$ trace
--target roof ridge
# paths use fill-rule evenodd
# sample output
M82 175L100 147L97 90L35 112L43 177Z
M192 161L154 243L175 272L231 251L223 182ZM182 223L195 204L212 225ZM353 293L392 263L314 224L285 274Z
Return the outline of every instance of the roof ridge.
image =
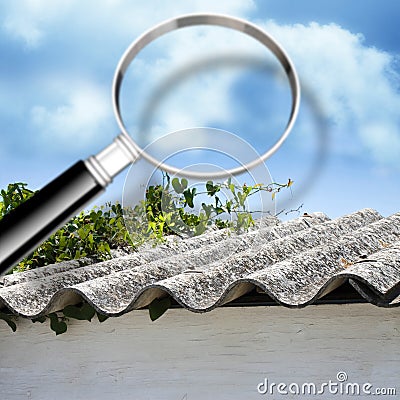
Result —
M132 262L136 266L141 264L150 262L181 254L185 251L190 251L198 249L205 245L214 241L221 242L235 238L255 237L255 235L262 235L277 226L282 226L282 229L293 227L299 224L302 229L306 227L303 216L293 220L282 222L277 225L273 224L264 227L258 230L254 230L244 233L238 235L228 229L224 229L186 239L178 239L172 244L161 244L153 248L140 251L116 258L125 264L128 260L130 264L128 268L132 268ZM32 270L4 276L1 283L5 287L44 278L49 277L57 273L67 273L77 268L81 268L82 272L92 268L100 268L114 263L114 259L97 262L92 262L95 261L87 257L77 260L70 260L65 262L53 264ZM114 266L116 271L112 270L108 272L110 273L125 269L120 267ZM322 216L318 214L316 221L321 220Z
M272 226L262 232L254 231L244 235L225 235L218 244L205 238L192 250L187 250L188 246L183 246L177 255L166 258L172 249L159 253L159 261L154 261L140 253L57 274L54 278L50 276L0 289L0 298L11 310L25 316L32 317L61 309L66 305L85 299L99 311L108 315L118 315L150 303L155 298L168 293L188 309L199 312L204 312L244 294L256 285L271 291L269 295L281 304L291 307L298 307L308 304L349 278L340 268L338 257L342 256L350 261L356 258L358 249L381 256L384 264L384 255L379 255L379 241L394 243L400 238L400 213L384 218L373 209L364 209L329 221L322 213L313 220L308 215ZM365 287L380 289L380 280L385 280L384 272L392 274L385 284L390 286L398 277L398 258L393 267L377 269L377 273ZM199 273L193 271L181 272L191 264L187 257L209 257L211 262ZM368 264L370 260L346 271L358 282L366 283L359 270L369 274L374 273L372 266ZM197 268L205 263L203 258L192 263ZM382 304L398 301L391 298L380 300ZM243 250L228 257L224 257L233 250ZM113 264L113 269L107 273L107 264ZM397 254L397 244L392 250ZM255 245L248 249L249 243ZM213 257L214 249L218 253Z

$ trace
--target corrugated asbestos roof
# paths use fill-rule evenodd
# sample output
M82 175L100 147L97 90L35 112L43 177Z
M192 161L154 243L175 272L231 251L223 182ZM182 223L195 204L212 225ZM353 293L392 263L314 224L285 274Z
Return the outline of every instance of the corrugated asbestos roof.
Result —
M261 221L258 228L238 236L227 230L211 231L201 236L182 240L176 238L154 248L144 249L136 253L93 264L87 260L73 261L3 277L0 283L0 300L3 306L20 315L31 318L59 310L70 304L75 304L85 299L100 312L110 316L116 316L150 304L153 299L168 294L184 307L195 312L204 312L237 299L257 287L263 291L279 304L289 307L302 307L313 303L347 281L368 301L382 307L400 306L400 212L385 219L374 210L365 209L333 220L321 213L309 214L287 222L281 222L276 218L266 218Z

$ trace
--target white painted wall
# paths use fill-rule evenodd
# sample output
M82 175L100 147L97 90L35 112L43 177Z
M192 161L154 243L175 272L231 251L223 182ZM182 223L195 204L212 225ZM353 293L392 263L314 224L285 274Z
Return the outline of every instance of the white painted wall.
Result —
M170 310L156 322L151 322L146 311L134 311L122 317L110 319L103 323L73 321L69 323L68 332L56 337L49 327L21 320L16 333L12 333L4 323L0 320L0 399L81 399L88 400L161 399L176 400L235 399L239 400L305 398L338 399L351 398L346 396L318 396L262 395L257 392L257 385L266 378L275 382L295 383L313 382L317 384L335 379L339 370L348 373L348 382L371 383L376 387L397 387L397 396L382 396L382 398L400 398L400 309L381 309L368 304L347 305L318 305L299 310L293 310L280 307L220 308L206 314L194 314L182 309ZM358 396L353 398L381 398L378 396Z

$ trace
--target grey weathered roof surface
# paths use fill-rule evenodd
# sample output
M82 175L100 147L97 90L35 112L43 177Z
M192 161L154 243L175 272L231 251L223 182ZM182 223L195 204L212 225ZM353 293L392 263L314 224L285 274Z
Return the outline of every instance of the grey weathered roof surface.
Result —
M168 294L184 307L194 312L204 312L232 301L258 287L279 304L289 307L302 307L313 303L347 281L368 301L378 306L391 307L400 305L400 212L385 219L374 210L366 209L332 220L321 213L312 213L284 223L273 217L264 219L259 228L238 236L227 230L211 231L201 236L182 240L176 238L154 248L144 249L136 253L93 264L86 260L72 261L0 278L0 300L3 306L20 315L31 318L59 310L70 304L75 304L84 299L94 306L99 312L111 316L116 316L150 304L153 299Z

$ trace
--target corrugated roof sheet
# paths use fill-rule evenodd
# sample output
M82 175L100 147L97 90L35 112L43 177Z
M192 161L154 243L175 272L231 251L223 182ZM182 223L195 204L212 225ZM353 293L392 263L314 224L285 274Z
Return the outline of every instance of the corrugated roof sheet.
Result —
M3 306L20 315L31 318L57 311L70 304L75 304L84 299L94 306L99 312L111 316L116 316L147 305L156 298L168 294L184 307L195 312L204 312L231 301L258 287L278 303L288 307L302 307L314 302L347 281L368 301L382 307L400 306L400 212L385 219L372 209L366 209L332 220L322 213L312 213L284 223L273 217L264 219L257 229L237 236L229 230L211 231L201 236L182 240L175 238L154 248L148 248L135 253L91 265L90 260L72 261L3 277L0 283L0 300Z

